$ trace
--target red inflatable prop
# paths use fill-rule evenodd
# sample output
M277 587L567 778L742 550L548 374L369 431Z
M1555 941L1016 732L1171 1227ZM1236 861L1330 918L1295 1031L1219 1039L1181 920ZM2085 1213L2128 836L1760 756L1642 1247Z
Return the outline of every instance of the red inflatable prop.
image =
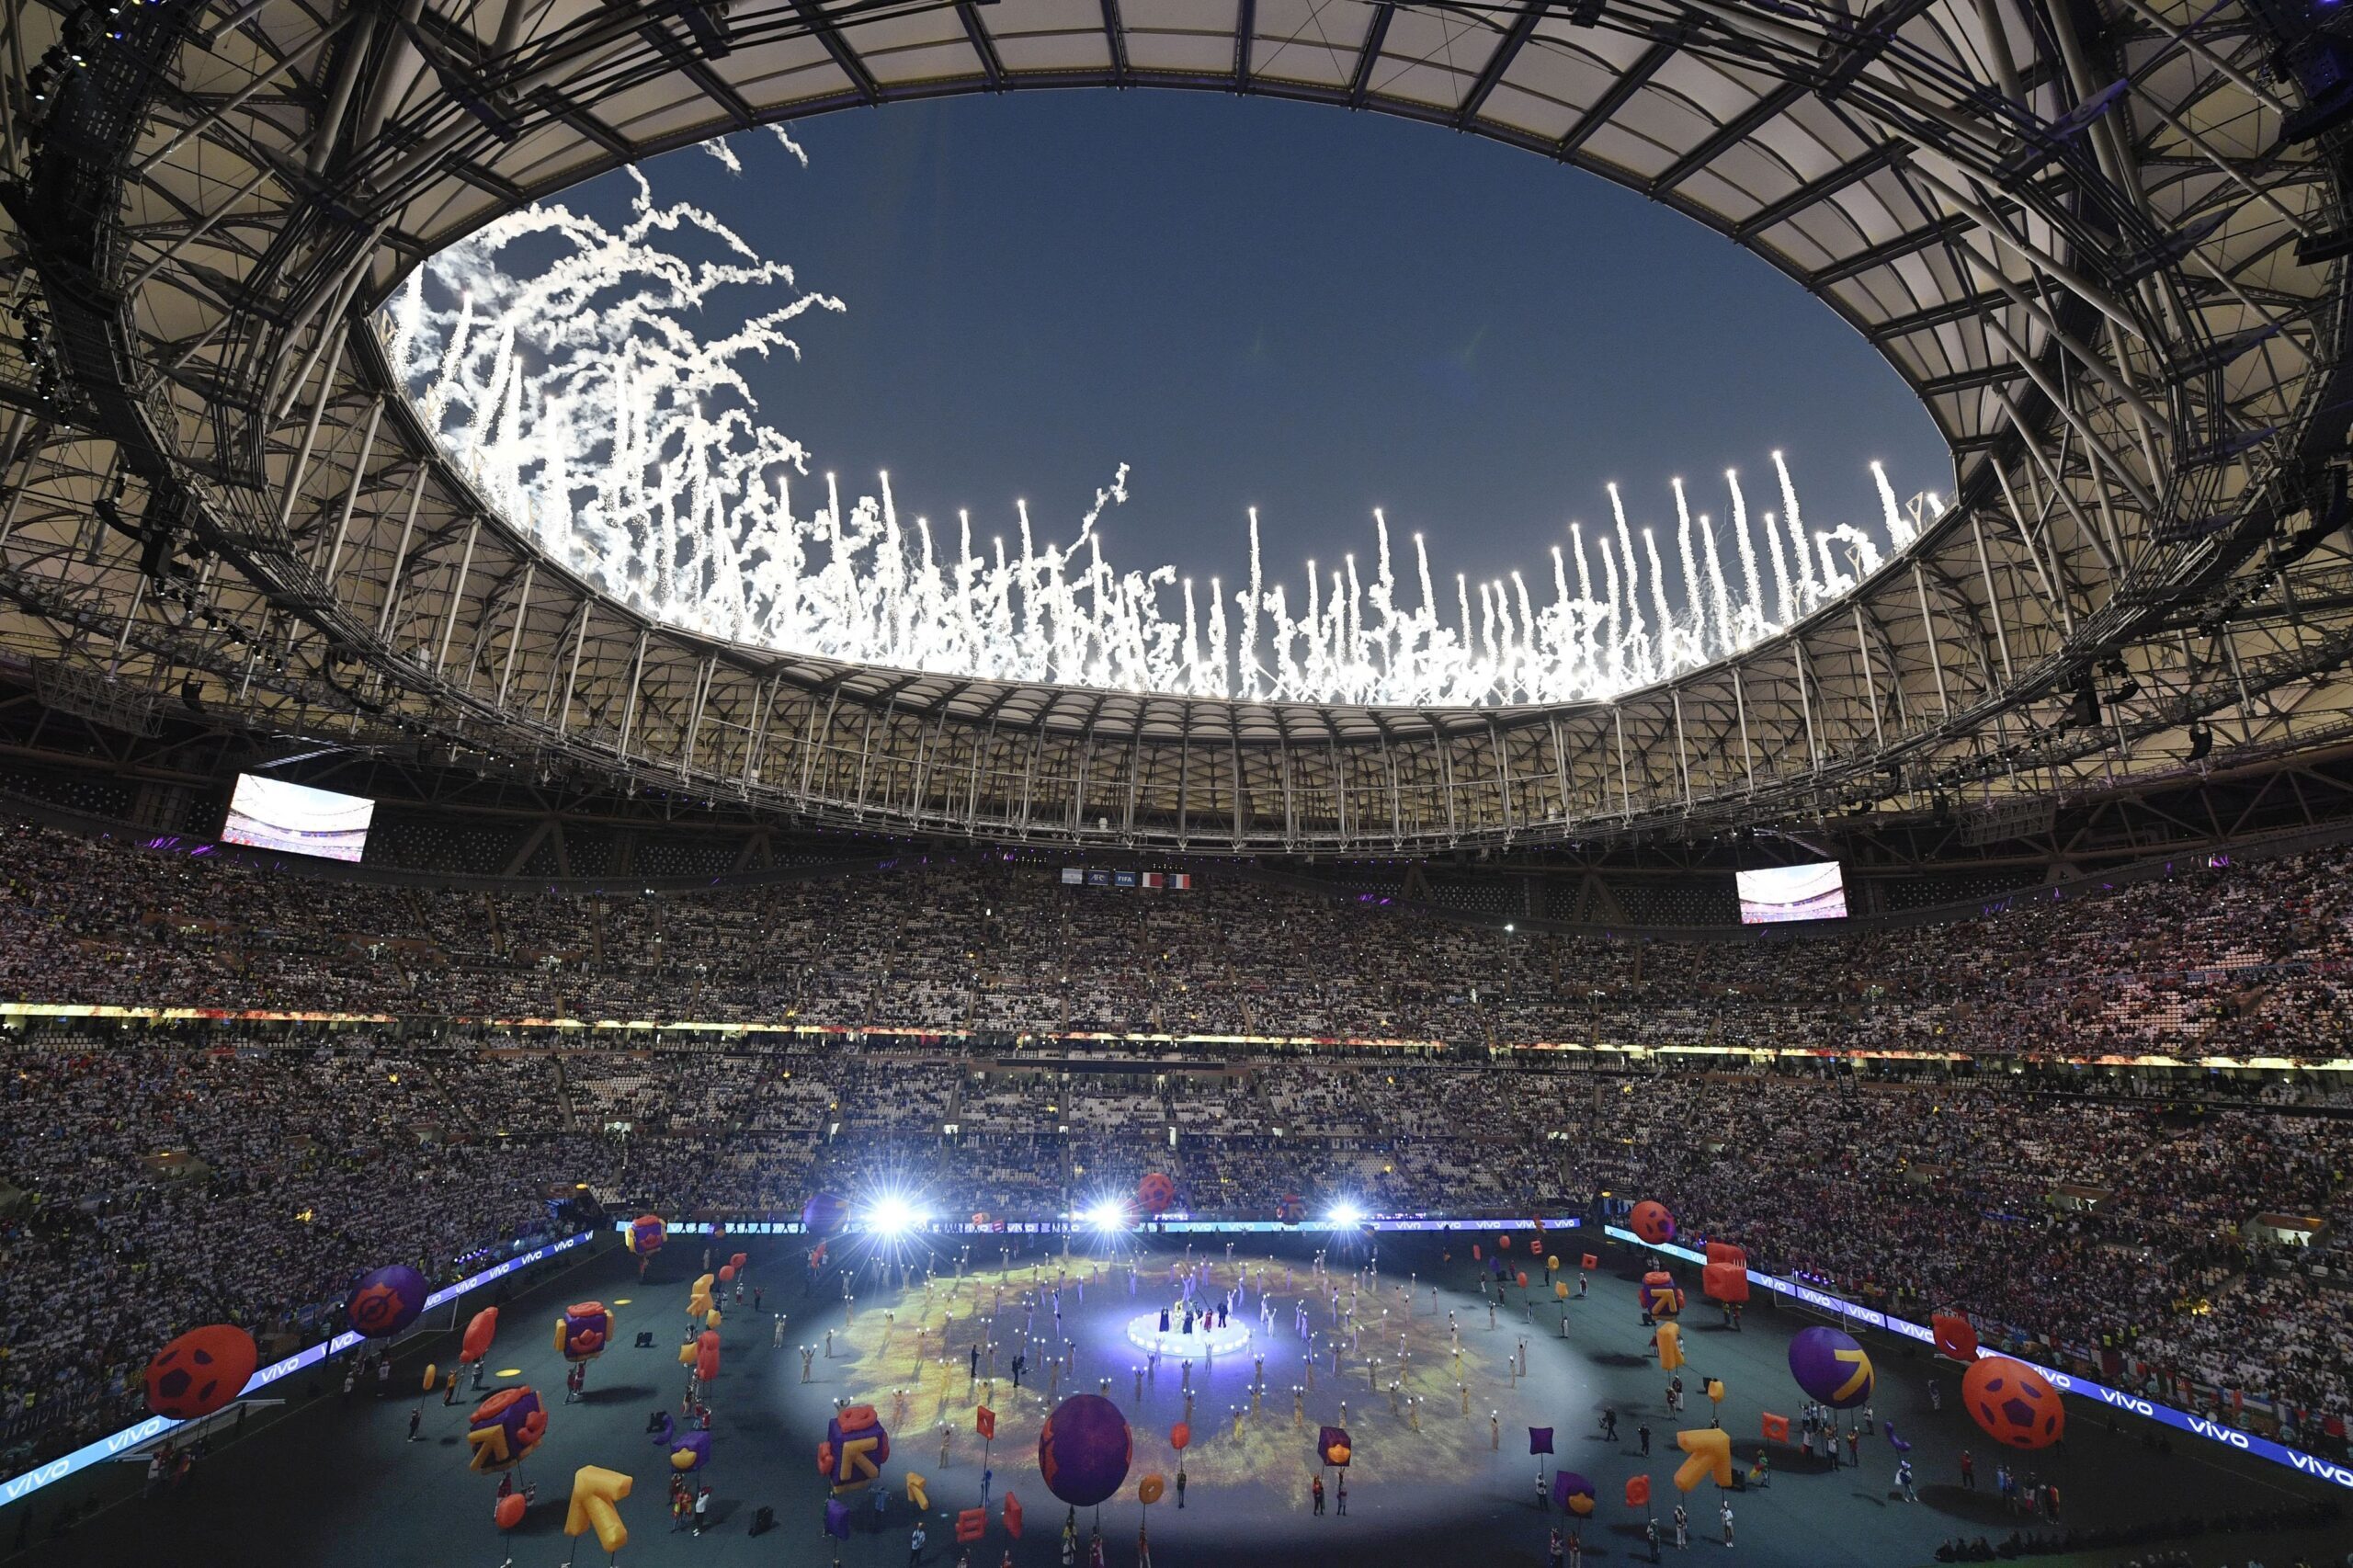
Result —
M471 1365L483 1359L493 1346L500 1311L495 1307L488 1307L476 1313L469 1323L462 1341L460 1362Z
M2032 1450L2058 1442L2064 1430L2064 1412L2058 1391L2040 1373L2015 1358L1989 1355L1973 1362L1962 1380L1961 1401L1975 1421L1995 1440L2015 1448Z
M256 1369L259 1356L255 1342L244 1329L229 1324L210 1324L188 1331L165 1344L148 1363L145 1374L146 1401L152 1412L174 1420L187 1420L210 1414L234 1402Z
M1654 1245L1672 1242L1677 1230L1671 1214L1664 1205L1654 1200L1645 1200L1635 1205L1631 1216L1631 1228L1642 1240Z
M1706 1245L1706 1260L1702 1271L1702 1290L1708 1299L1727 1304L1748 1301L1750 1290L1745 1254L1743 1248L1729 1244L1711 1242Z

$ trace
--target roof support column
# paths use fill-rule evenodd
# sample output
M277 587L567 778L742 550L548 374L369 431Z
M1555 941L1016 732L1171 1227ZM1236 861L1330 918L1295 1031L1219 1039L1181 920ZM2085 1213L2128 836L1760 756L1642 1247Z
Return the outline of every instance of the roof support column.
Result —
M1177 840L1180 850L1188 846L1189 823L1189 788L1190 762L1193 749L1189 734L1179 739L1179 766L1177 782Z
M337 528L321 574L324 580L332 586L347 538L348 528L364 480L367 467L380 426L384 405L382 397L371 401L369 415L358 455L351 471L351 479L340 514Z
M933 754L944 726L937 723L927 728L918 720L916 726L916 755L912 774L910 813L919 819L924 813Z
M470 574L480 526L479 517L470 520L460 560L449 589L449 603L443 633L439 640L432 673L438 678L441 676L460 608L463 603L467 579Z
M2015 679L2009 649L2001 612L2001 602L1992 577L1981 524L1976 509L1972 507L1970 513L1971 527L1983 583L1987 596L1988 610L1993 619L1997 648L2002 665L2004 685L2008 685Z
M1242 756L1239 746L1238 734L1230 734L1228 756L1232 772L1232 785L1230 807L1233 846L1237 849L1241 847L1245 832L1245 814L1244 808L1245 788ZM1287 743L1278 742L1279 745L1287 746Z
M569 711L572 705L590 615L590 605L584 600L579 609L577 628L563 691L563 704L556 716L560 736L568 733Z
M1559 793L1561 820L1564 823L1570 818L1570 789L1563 733L1558 714L1548 715L1557 788Z
M681 745L677 769L678 777L683 783L689 777L700 724L703 716L710 687L715 676L717 658L716 653L707 656L699 672L688 727Z
M1438 764L1446 816L1448 840L1450 844L1458 838L1461 831L1451 756L1451 747L1448 737L1433 724L1433 747Z
M625 762L628 758L630 743L638 705L650 629L641 629L632 661L631 671L628 685L623 719L617 751Z
M760 775L756 761L766 742L767 729L772 720L776 696L782 676L779 673L771 676L761 690L756 703L754 721L747 736L741 782L746 792Z
M1745 683L1740 665L1734 665L1732 669L1737 720L1741 737L1746 793L1753 798L1755 791L1753 747L1745 701Z
M525 578L518 596L518 602L502 669L496 699L500 706L504 706L517 650L524 633L535 579L536 555L527 561Z
M1507 843L1514 832L1515 823L1506 743L1503 732L1491 720L1488 729L1489 743L1494 751L1496 780L1499 792L1502 828Z
M385 636L395 602L426 479L426 467L420 463L413 482L409 505L390 571L386 578L385 596L381 607L375 631L380 642Z
M1292 756L1287 744L1279 750L1279 779L1283 807L1284 828L1282 833L1286 850L1296 849L1298 839L1298 824L1292 771Z
M842 687L834 687L826 696L826 711L822 719L816 716L816 705L810 706L810 718L817 718L800 748L800 800L806 806L816 778L816 751L833 737L833 710L842 699Z
M1884 740L1873 675L1859 604L1849 599L1857 642L1857 655L1866 687L1867 700L1870 710L1875 749L1884 748Z
M1384 767L1387 777L1392 808L1392 846L1402 846L1403 834L1402 812L1402 790L1395 758L1385 731L1381 742Z
M1818 776L1822 768L1821 746L1811 700L1810 668L1802 639L1793 638L1791 645L1795 658L1794 663L1810 757L1810 770Z
M1631 821L1631 813L1622 710L1621 707L1613 703L1612 711L1621 796L1621 813L1625 820Z
M1925 588L1925 579L1915 557L1910 564L1923 634L1929 654L1939 702L1941 721L1949 722L1951 712L1938 645Z
M865 815L876 715L870 707L863 710L859 759L853 800L853 811L861 821Z
M1692 792L1686 744L1684 718L1679 687L1672 687L1670 691L1676 736L1677 760L1684 811L1688 814L1692 807Z
M1129 751L1125 799L1122 819L1122 842L1132 843L1142 766L1142 745L1141 733L1131 736Z
M976 827L978 820L978 804L983 778L994 748L996 720L992 714L982 742L974 751L964 824L968 834ZM804 771L804 793L806 787Z
M1347 788L1348 771L1344 762L1344 756L1335 741L1327 741L1338 835L1342 843L1346 843L1350 835L1352 819Z
M314 448L324 414L333 398L335 377L340 369L347 340L345 334L335 334L334 347L311 409L304 431L283 489L277 521L281 536L288 529Z
M125 613L120 629L108 668L108 676L110 680L118 675L132 630L143 603L147 576L143 572L134 575L134 588L130 605Z

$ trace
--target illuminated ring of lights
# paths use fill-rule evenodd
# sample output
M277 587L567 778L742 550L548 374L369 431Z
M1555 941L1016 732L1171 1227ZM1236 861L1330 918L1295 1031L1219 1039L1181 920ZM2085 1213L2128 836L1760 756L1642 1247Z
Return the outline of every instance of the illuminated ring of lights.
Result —
M2348 267L2325 256L2305 265L2275 207L2320 239L2348 226L2337 164L2281 130L2302 93L2188 68L2172 36L2122 14L2063 62L2016 0L1927 0L1893 30L1815 0L1767 6L1621 0L1579 24L1556 13L1440 18L1428 5L1387 6L1334 85L1288 77L1267 40L1232 39L1232 72L1176 63L1177 34L1104 15L1106 37L1028 0L962 11L972 42L865 53L864 20L826 1L688 10L688 34L584 19L501 58L485 35L463 45L464 91L358 6L245 11L192 3L134 7L54 98L16 206L74 412L31 454L0 589L78 640L114 641L125 683L169 691L186 676L264 726L365 714L359 730L605 771L829 824L1279 853L1308 847L1412 851L1823 811L1981 778L2022 793L2168 758L2182 724L2344 664L2353 612L2308 607L2260 665L2157 669L2176 619L2233 614L2263 591L2265 546L2298 510L2315 459L2341 446ZM418 256L596 172L751 124L904 97L1087 84L1206 87L1376 108L1489 136L1636 187L1753 248L1864 330L1931 408L1964 461L1963 506L1846 602L1742 654L1609 702L1490 710L1166 699L902 672L736 647L644 624L492 516L388 388L372 333L348 329ZM138 527L85 536L91 497L127 478L120 511L222 555L205 624L142 598ZM2120 645L2165 700L2071 730L2058 716L2104 644ZM2235 185L2198 176L2204 151L2156 129L2188 118L2246 136ZM2085 125L2113 107L2155 150L2110 177ZM2021 90L1985 79L1984 16L2004 19ZM1461 30L1461 70L1427 68L1430 28ZM2129 345L2129 378L2078 363L2110 338ZM2225 0L2217 29L2269 26L2245 0ZM1722 85L1719 110L1695 113L1687 77ZM256 173L222 202L223 153ZM213 112L267 87L267 112Z
M1208 1328L1197 1318L1193 1334L1183 1333L1179 1314L1171 1313L1172 1327L1165 1332L1159 1329L1159 1312L1143 1313L1131 1320L1127 1327L1127 1339L1137 1348L1175 1361L1209 1359L1217 1357L1248 1353L1255 1332L1245 1324L1230 1321L1222 1327Z

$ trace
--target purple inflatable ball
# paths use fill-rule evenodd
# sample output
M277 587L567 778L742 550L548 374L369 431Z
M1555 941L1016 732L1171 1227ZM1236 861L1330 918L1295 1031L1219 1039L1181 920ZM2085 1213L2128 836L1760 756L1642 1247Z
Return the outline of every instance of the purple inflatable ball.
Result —
M1130 1469L1133 1443L1127 1421L1114 1403L1097 1394L1081 1394L1063 1401L1046 1419L1039 1438L1040 1469L1048 1490L1057 1498L1076 1508L1100 1504L1118 1493Z
M424 1278L415 1268L395 1264L368 1272L356 1280L347 1299L346 1312L349 1328L368 1338L391 1337L405 1330L422 1315L429 1290Z
M1852 1409L1870 1401L1874 1387L1874 1372L1867 1353L1855 1338L1833 1327L1814 1326L1802 1330L1791 1341L1788 1359L1792 1377L1807 1395L1836 1409Z

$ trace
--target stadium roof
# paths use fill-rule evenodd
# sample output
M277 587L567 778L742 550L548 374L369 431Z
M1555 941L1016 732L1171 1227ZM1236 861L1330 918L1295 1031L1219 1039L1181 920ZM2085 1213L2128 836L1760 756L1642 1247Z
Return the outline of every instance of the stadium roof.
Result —
M1625 826L1783 819L1887 797L2039 792L2183 768L2194 723L2238 761L2344 738L2353 609L2340 455L2346 434L2343 147L2272 57L2301 16L2256 1L2126 0L2050 11L2013 0L1888 0L1858 15L1802 0L1588 0L1488 6L1290 0L778 0L347 5L326 0L170 0L91 28L8 150L27 176L6 203L32 332L0 356L0 399L11 403L0 634L61 685L96 683L129 710L182 696L283 732L365 745L421 734L713 792L813 819L995 836L1270 850L1529 841ZM503 211L610 167L762 122L944 94L1093 85L1257 93L1384 111L1495 138L1626 184L1722 232L1790 274L1872 341L1922 396L1956 453L1959 498L1915 545L1837 604L1736 657L1608 703L1503 710L1392 710L1117 694L852 666L717 642L645 621L542 557L442 459L389 374L367 312L420 259ZM29 61L91 11L6 0L15 44Z

